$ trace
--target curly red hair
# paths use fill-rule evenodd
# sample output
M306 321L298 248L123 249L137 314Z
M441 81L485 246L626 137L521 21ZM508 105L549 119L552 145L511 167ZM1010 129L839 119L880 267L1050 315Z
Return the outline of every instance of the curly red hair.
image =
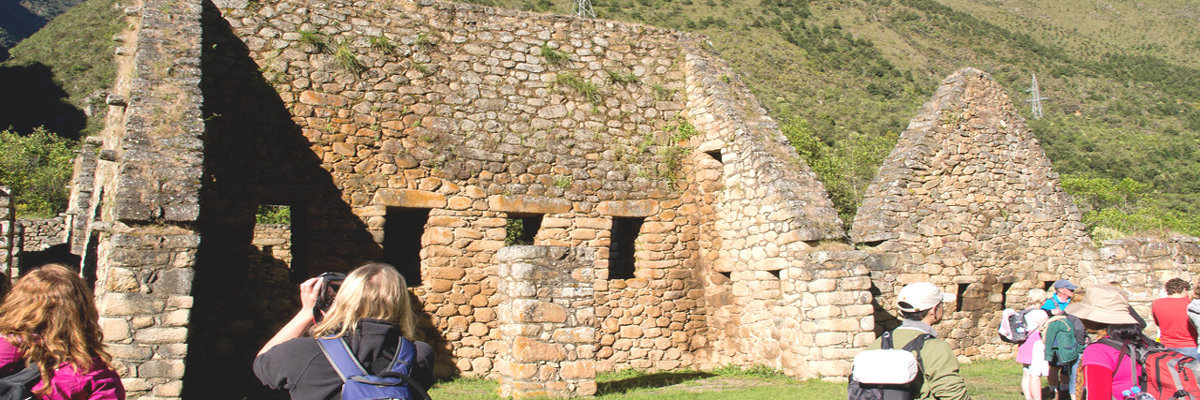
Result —
M106 352L102 343L103 336L98 321L98 313L90 290L76 272L61 264L49 264L33 270L20 278L0 304L0 334L13 345L20 349L26 362L38 366L41 372L43 386L37 394L44 397L52 388L49 381L57 367L65 362L79 371L89 371L96 367L105 368L111 360L111 355Z

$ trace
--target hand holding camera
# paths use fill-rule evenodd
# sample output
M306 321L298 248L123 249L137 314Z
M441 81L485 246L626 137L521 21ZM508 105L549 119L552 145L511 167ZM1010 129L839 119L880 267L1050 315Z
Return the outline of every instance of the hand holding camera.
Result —
M338 272L324 272L316 278L317 282L314 288L315 292L315 296L313 306L313 319L314 323L320 322L325 312L327 312L332 304L338 289L345 278L345 274ZM305 298L303 284L302 286L302 302Z

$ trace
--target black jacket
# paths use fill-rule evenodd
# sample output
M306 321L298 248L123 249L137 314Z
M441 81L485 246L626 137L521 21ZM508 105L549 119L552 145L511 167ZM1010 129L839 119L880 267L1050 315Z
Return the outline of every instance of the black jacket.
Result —
M263 384L274 389L287 389L292 400L331 400L340 398L342 382L337 373L324 356L317 341L310 337L302 337L283 342L255 358L253 365L254 373ZM400 332L398 327L382 320L364 319L359 322L359 328L347 340L352 351L363 366L373 374L383 373L393 359ZM414 342L417 354L410 375L427 390L434 383L433 370L434 354L431 346L423 342Z

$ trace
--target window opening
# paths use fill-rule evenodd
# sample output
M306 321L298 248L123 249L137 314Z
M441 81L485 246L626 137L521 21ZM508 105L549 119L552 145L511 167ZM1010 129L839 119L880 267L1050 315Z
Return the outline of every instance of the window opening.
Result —
M717 161L723 163L722 155L720 150L711 150L713 151L708 151L704 153L708 155Z
M1052 290L1052 287L1055 281L1044 281L1043 284L1043 290L1050 291Z
M292 279L299 278L298 273L293 264L294 255L292 251L293 247L295 226L292 216L294 207L284 204L259 203L255 212L255 223L252 240L252 245L257 252L251 256L251 268L270 270L280 268L287 270Z
M768 270L767 272L771 274L775 279L780 279L781 270Z
M420 286L422 282L420 263L421 238L424 233L431 209L416 208L388 207L385 216L383 248L383 262L393 265L402 275L410 287Z
M963 307L965 302L964 295L966 292L969 285L970 284L960 283L957 289L957 298L956 311L963 311Z
M1003 310L1007 308L1007 295L1009 291L1013 284L1014 283L1002 283L1001 299L1000 310Z
M543 214L510 214L506 222L506 233L505 244L509 246L516 245L533 245L538 231L542 223Z
M731 282L731 272L717 272L721 275L726 279L726 282Z
M635 265L635 243L644 221L644 217L614 217L613 221L609 255L609 279L629 279L634 277Z

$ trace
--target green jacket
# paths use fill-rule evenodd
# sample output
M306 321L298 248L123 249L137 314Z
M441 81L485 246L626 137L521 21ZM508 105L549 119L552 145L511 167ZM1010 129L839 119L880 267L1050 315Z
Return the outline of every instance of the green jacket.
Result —
M926 341L920 353L922 368L923 380L918 399L955 400L970 400L965 383L959 372L959 364L953 350L947 342L936 337L936 332L929 325L919 321L905 320L902 325L893 331L893 348L901 348L922 333L931 333L934 337ZM867 349L878 349L881 345L881 339L877 339L869 345Z

